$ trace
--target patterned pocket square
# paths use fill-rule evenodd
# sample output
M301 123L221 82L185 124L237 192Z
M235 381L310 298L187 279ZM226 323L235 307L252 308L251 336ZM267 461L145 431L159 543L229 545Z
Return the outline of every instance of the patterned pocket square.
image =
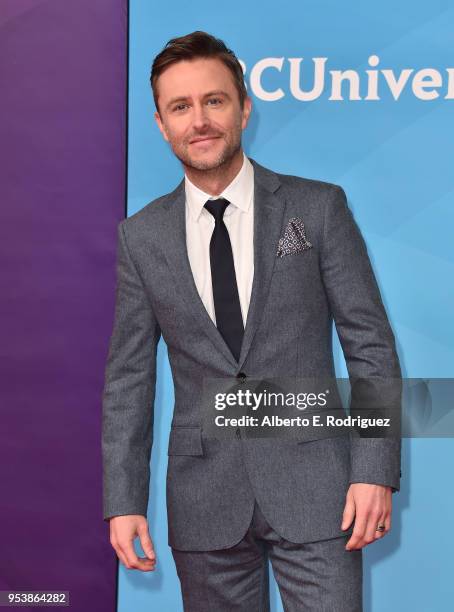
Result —
M305 232L305 227L302 219L294 217L289 220L283 236L279 240L276 256L281 257L306 250L312 247L312 245L307 239Z

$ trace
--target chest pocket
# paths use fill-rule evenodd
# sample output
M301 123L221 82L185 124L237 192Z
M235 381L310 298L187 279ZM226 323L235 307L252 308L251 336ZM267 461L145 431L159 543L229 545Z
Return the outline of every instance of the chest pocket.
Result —
M314 248L310 248L294 253L278 257L276 255L276 260L274 265L273 274L280 274L284 273L301 275L311 271L317 260L317 255Z

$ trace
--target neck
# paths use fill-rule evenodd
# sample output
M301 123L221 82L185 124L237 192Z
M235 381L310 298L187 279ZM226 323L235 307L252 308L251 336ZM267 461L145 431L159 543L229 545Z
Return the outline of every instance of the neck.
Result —
M243 151L241 147L238 152L230 159L220 166L210 170L198 170L184 165L185 172L190 181L196 186L204 192L213 196L219 195L232 181L239 172L243 164Z

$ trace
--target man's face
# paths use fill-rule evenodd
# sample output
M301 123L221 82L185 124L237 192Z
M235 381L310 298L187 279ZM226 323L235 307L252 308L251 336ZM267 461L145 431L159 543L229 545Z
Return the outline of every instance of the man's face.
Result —
M162 73L157 82L159 112L155 112L155 119L165 140L169 142L176 157L186 166L199 170L210 170L225 164L240 150L242 130L246 127L251 110L251 100L247 98L241 110L238 93L234 83L233 76L227 67L218 59L199 58L189 61L181 61L172 65Z

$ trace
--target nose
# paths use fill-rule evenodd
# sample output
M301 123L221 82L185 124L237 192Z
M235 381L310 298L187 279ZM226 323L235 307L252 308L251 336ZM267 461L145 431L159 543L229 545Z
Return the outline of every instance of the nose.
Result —
M207 113L207 109L205 105L201 104L194 104L193 109L193 128L199 131L205 129L209 124Z

